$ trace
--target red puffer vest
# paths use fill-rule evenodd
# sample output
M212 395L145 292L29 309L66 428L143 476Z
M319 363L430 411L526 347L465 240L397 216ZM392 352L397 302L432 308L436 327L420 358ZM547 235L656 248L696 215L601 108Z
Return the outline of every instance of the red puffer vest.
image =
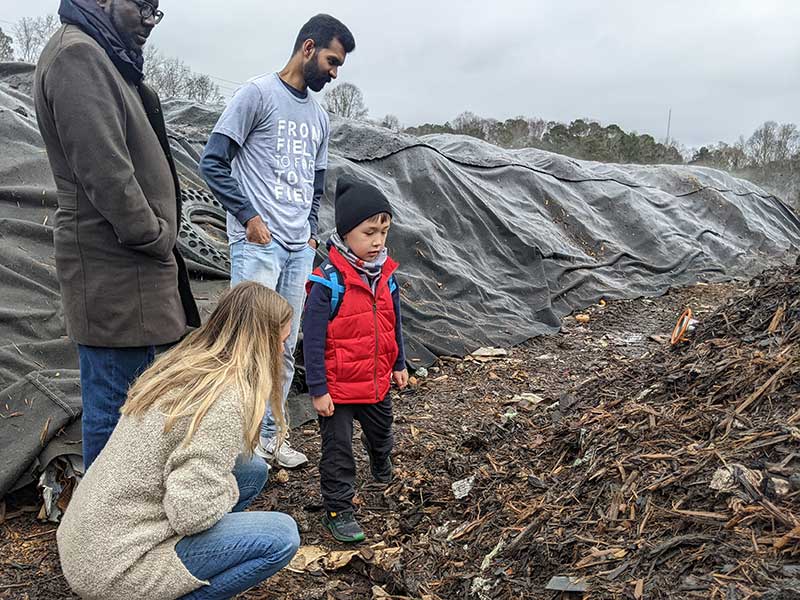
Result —
M387 258L375 294L352 266L335 248L330 247L328 259L342 275L345 292L335 317L328 322L325 353L325 363L328 391L335 404L367 404L381 402L389 390L392 371L398 355L395 328L396 321L391 293L387 282L398 266L391 258ZM324 276L320 268L313 271L316 276ZM308 292L312 285L310 281L307 285Z

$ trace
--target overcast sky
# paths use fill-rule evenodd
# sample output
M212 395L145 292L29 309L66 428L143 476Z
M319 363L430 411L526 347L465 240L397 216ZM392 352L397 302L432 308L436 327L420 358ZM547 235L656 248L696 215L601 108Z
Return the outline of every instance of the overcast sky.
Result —
M309 0L297 3L256 0L160 0L166 16L149 39L166 54L182 58L192 69L214 76L227 93L249 77L283 67L301 24L316 12L329 12L347 24L355 35L357 48L340 71L340 79L360 86L372 118L394 113L405 126L429 122L444 122L466 110L499 119L522 115L567 122L584 116L662 138L666 135L668 109L672 108L672 136L689 147L747 136L764 120L800 123L800 0L496 0L492 2L465 0L340 0L334 4ZM18 19L57 11L58 0L0 0L0 27Z

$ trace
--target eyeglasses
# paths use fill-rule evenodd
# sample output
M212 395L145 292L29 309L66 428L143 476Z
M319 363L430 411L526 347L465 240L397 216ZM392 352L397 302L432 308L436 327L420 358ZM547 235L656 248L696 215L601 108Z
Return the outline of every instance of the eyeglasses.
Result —
M146 1L142 0L129 0L138 6L141 18L144 20L152 17L156 25L164 18L164 14L161 10L157 10L153 5Z

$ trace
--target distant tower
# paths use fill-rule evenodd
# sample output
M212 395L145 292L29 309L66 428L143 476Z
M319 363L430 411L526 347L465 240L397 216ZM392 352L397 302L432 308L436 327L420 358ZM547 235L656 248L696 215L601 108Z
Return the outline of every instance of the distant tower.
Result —
M672 111L670 106L668 116L667 132L666 134L665 145L669 147L670 140L671 118L671 113Z

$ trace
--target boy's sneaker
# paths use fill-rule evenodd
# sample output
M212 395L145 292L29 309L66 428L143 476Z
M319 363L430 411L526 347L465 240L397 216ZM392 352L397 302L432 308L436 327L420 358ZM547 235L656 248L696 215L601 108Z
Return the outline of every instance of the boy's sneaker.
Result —
M260 439L254 453L268 461L273 463L283 468L290 469L298 468L307 464L308 460L307 456L301 452L294 450L286 438L276 452L277 436L266 440L263 438Z
M393 467L390 456L387 456L386 460L381 464L376 465L373 456L372 449L366 436L362 431L361 436L361 440L368 454L370 462L370 469L375 481L381 484L390 484L393 478Z
M352 510L348 510L343 512L326 512L322 520L323 524L337 541L347 543L357 543L365 540L365 535L361 527L355 518Z

